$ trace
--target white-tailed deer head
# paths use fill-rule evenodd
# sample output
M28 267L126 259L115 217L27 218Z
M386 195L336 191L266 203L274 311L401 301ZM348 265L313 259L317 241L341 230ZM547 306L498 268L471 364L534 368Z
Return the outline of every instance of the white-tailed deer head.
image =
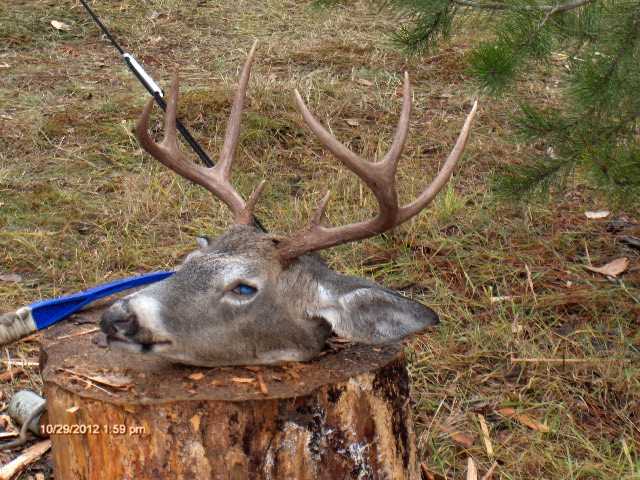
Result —
M431 309L367 280L343 275L330 270L315 252L333 246L374 236L407 221L427 206L446 183L465 146L476 109L475 103L467 117L454 147L437 176L412 203L400 207L395 184L395 174L408 131L412 97L408 74L404 79L403 102L399 123L389 152L377 163L365 161L334 138L308 110L299 93L295 91L296 103L306 123L322 144L369 187L379 204L379 213L373 219L334 228L322 224L329 194L325 195L307 227L286 238L272 236L253 227L253 209L265 182L260 183L246 202L230 183L230 172L239 138L241 115L255 49L254 45L243 68L231 112L223 146L216 167L201 167L188 160L178 149L175 123L179 81L174 77L166 111L164 140L158 144L148 135L148 124L154 100L147 104L137 124L136 135L143 148L155 158L180 175L205 188L228 206L235 218L235 226L215 239L198 238L199 249L190 254L174 275L115 303L103 315L101 327L112 344L134 351L153 353L181 363L206 366L264 364L309 360L320 353L332 332L353 341L374 344L392 342L437 323L439 318Z

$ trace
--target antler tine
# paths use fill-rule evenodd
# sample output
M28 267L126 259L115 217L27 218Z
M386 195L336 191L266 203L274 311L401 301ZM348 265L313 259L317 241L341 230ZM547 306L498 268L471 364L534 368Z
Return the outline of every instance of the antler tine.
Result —
M408 72L405 72L404 76L403 95L403 103L401 112L391 147L381 162L393 170L394 175L408 135L412 103L412 95L410 82Z
M473 105L471 110L467 116L454 146L441 169L432 181L414 201L400 209L398 216L398 222L402 223L414 216L427 206L435 197L448 181L453 171L465 148L470 132L471 125L477 110L478 104L477 99Z
M418 213L429 204L450 178L452 171L463 152L469 135L471 123L477 109L477 100L466 119L455 145L437 176L415 200L406 206L399 208L395 183L395 174L408 132L411 106L411 90L408 76L405 72L403 105L397 128L390 149L381 162L376 163L366 162L348 149L330 134L309 111L296 89L296 101L306 123L317 136L322 144L330 151L346 166L362 179L373 192L378 202L379 212L377 216L368 220L343 226L328 228L321 225L320 221L325 211L329 196L325 195L321 201L307 228L280 243L279 248L280 257L284 260L290 260L306 253L353 241L370 237L392 228L406 221Z
M179 80L177 75L173 75L171 89L167 97L167 105L165 115L165 131L163 139L158 145L149 135L148 128L150 114L154 104L154 99L149 99L136 125L136 136L142 147L150 154L166 166L182 176L196 183L200 183L196 169L200 168L194 165L182 154L177 145L175 121Z
M228 180L230 176L230 171L239 139L241 118L245 98L252 65L257 44L257 39L253 44L243 67L234 99L226 130L225 137L218 164L216 167L221 173L222 177Z
M305 122L311 130L317 137L321 144L326 148L348 168L361 178L368 185L374 181L370 176L372 164L366 161L346 147L333 136L314 116L309 110L297 89L294 92L297 106L301 113Z
M179 85L178 76L174 75L170 92L167 97L167 105L164 118L165 124L165 131L163 139L160 143L156 143L149 135L148 128L150 114L153 107L153 98L147 103L136 125L136 136L144 149L163 164L185 178L204 187L227 205L234 215L236 224L252 224L252 211L264 185L259 185L255 190L246 204L243 199L230 183L230 172L239 138L241 116L249 78L257 42L254 42L243 68L238 87L235 96L219 161L215 167L209 168L199 166L188 160L186 156L181 152L178 145L176 127L176 115Z
M295 100L305 122L318 138L321 144L331 152L349 169L362 179L375 196L379 206L380 214L366 226L367 231L379 232L392 227L395 221L398 209L398 203L395 185L395 174L397 166L408 132L411 107L411 88L408 74L405 72L403 107L391 147L381 162L373 163L365 160L346 147L340 142L318 121L305 104L298 90L295 90ZM319 206L314 218L306 230L311 231L322 227L315 222L315 218L322 218L329 197L325 197Z

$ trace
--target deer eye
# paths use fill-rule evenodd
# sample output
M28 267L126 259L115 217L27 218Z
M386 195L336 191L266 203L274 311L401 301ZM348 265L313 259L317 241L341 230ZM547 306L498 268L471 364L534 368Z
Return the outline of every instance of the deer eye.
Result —
M235 294L243 296L249 296L254 294L258 291L255 287L245 284L241 283L237 285L231 290L231 291Z

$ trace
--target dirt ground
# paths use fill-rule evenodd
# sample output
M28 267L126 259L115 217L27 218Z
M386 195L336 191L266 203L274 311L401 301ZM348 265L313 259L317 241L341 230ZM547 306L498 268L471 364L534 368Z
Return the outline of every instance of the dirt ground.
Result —
M302 226L329 184L333 193L327 216L337 225L373 214L376 204L363 186L321 147L305 127L293 103L292 90L297 87L321 120L349 147L371 159L386 152L400 108L399 88L404 70L409 71L414 85L414 108L409 139L398 177L402 200L409 201L441 166L474 99L479 96L480 108L467 151L450 184L426 213L390 234L326 251L326 260L340 272L367 277L429 305L441 315L442 325L433 333L416 338L408 345L420 458L426 479L466 479L471 457L481 477L493 466L494 479L640 479L640 254L619 240L624 235L640 235L638 211L620 211L574 177L567 192L546 203L512 204L496 202L490 191L491 174L502 164L524 161L540 147L515 141L512 116L518 110L516 98L495 99L481 95L465 73L464 58L474 36L460 34L431 54L407 57L387 39L399 23L393 13L360 1L323 9L306 0L156 1L111 0L93 2L95 9L128 51L134 53L161 85L167 85L172 72L179 71L182 81L181 117L214 158L220 147L238 70L254 39L260 41L248 96L234 182L245 196L263 178L269 180L257 214L271 232L289 232ZM0 312L139 272L170 268L195 246L194 235L222 232L231 219L223 207L199 188L177 178L140 150L130 130L147 97L77 2L22 0L0 4ZM550 64L541 71L532 71L518 92L537 103L561 102L555 76L561 65ZM16 389L41 389L37 367L28 364L0 385L2 409ZM1 349L2 370L17 360L37 361L37 336ZM601 265L622 256L630 259L628 272L615 279L587 271L584 266ZM52 478L46 459L20 478ZM612 210L607 219L587 219L584 211ZM52 19L67 24L68 30L53 28ZM0 464L16 455L0 452Z

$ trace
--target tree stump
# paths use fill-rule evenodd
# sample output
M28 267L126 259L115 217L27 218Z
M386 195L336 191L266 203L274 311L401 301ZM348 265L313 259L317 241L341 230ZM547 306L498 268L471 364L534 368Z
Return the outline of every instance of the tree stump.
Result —
M419 479L409 398L409 380L400 344L376 347L358 345L328 352L312 362L270 367L249 367L201 368L176 365L155 357L132 354L97 346L95 325L76 325L64 322L47 330L42 343L41 365L45 395L48 402L48 422L44 427L51 435L56 480L100 479L272 479L314 480L319 479ZM82 315L98 320L99 310Z

